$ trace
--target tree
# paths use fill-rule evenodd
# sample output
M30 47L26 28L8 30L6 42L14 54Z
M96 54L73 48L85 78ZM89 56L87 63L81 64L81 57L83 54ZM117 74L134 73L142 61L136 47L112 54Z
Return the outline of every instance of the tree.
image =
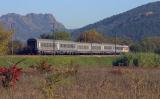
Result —
M132 50L130 51L137 52L152 52L159 53L160 45L160 37L148 37L150 38L146 38L140 41L133 43L130 48Z
M116 38L112 36L106 36L105 34L104 39L105 37L104 42L107 43L115 44L115 41L116 41L116 44L125 45L130 45L134 42L129 38L124 37L122 38L121 36L121 38L117 36ZM116 39L116 40L115 40L115 39Z
M21 41L17 40L13 40L15 41L9 42L8 46L9 50L8 49L8 54L11 54L12 52L11 48L12 50L12 43L13 45L13 54L21 54L22 51L24 47L24 45Z
M82 42L95 43L100 43L104 42L104 37L94 29L90 30L80 34L76 41Z
M136 42L137 43L133 43L130 47L130 51L135 52L141 52L142 48L141 50L141 45L140 44Z
M62 40L71 40L71 36L70 33L66 32L53 32L55 33L45 34L40 35L40 38L45 39L49 39Z
M155 53L160 55L160 48L156 48L158 49L155 49L154 53L155 51Z
M13 32L10 30L5 30L1 24L0 27L0 55L2 55L7 54L8 50L8 45L11 39Z

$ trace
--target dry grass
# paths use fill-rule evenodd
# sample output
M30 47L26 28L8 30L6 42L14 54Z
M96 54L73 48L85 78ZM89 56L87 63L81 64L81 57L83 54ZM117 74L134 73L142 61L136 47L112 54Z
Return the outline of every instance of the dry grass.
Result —
M50 92L52 92L52 97L48 97L48 99L160 99L160 69L153 69L131 68L92 68L94 69L88 68L79 68L77 73L71 76L66 78L67 79L64 78L59 82L52 86L54 88L50 88ZM44 93L44 89L49 88L47 87L46 86L46 76L49 76L49 74L43 74L33 69L26 69L23 73L21 79L18 83L16 88L10 89L3 89L1 86L0 90L1 96L0 94L0 99L47 99L46 93Z

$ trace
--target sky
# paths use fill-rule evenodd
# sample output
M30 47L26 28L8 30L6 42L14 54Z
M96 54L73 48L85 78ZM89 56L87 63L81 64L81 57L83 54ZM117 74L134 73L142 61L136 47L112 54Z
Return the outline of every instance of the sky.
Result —
M65 27L71 29L80 28L86 25L91 24L98 21L111 16L114 15L124 12L131 9L151 2L157 1L159 0L1 0L0 7L0 15L3 15L9 13L15 13L24 15L28 13L49 13L53 14L57 21L58 21L65 25Z

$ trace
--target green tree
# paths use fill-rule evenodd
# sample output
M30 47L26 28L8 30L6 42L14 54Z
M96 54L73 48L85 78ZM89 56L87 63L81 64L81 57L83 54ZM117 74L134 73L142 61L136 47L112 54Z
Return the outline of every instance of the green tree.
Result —
M148 37L150 38L146 38L140 41L133 43L130 48L132 50L130 51L137 52L154 52L159 53L160 45L160 37Z
M5 30L1 24L0 27L0 55L2 55L7 54L8 50L8 46L12 36L13 32L12 30Z
M55 33L45 34L40 35L40 38L45 39L49 39L62 40L71 40L71 36L70 33L66 32L53 32Z
M137 43L133 43L130 47L130 51L135 52L141 52L142 50L141 45L140 44L136 42Z

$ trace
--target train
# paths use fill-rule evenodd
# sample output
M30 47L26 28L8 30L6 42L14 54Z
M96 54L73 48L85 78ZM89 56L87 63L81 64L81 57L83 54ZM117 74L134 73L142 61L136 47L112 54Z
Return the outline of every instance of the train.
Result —
M102 43L91 43L79 42L69 41L61 40L45 39L39 39L31 38L27 40L27 46L29 50L30 55L31 54L50 55L48 54L61 55L108 55L124 53L128 53L129 51L129 46L125 45L112 44Z

